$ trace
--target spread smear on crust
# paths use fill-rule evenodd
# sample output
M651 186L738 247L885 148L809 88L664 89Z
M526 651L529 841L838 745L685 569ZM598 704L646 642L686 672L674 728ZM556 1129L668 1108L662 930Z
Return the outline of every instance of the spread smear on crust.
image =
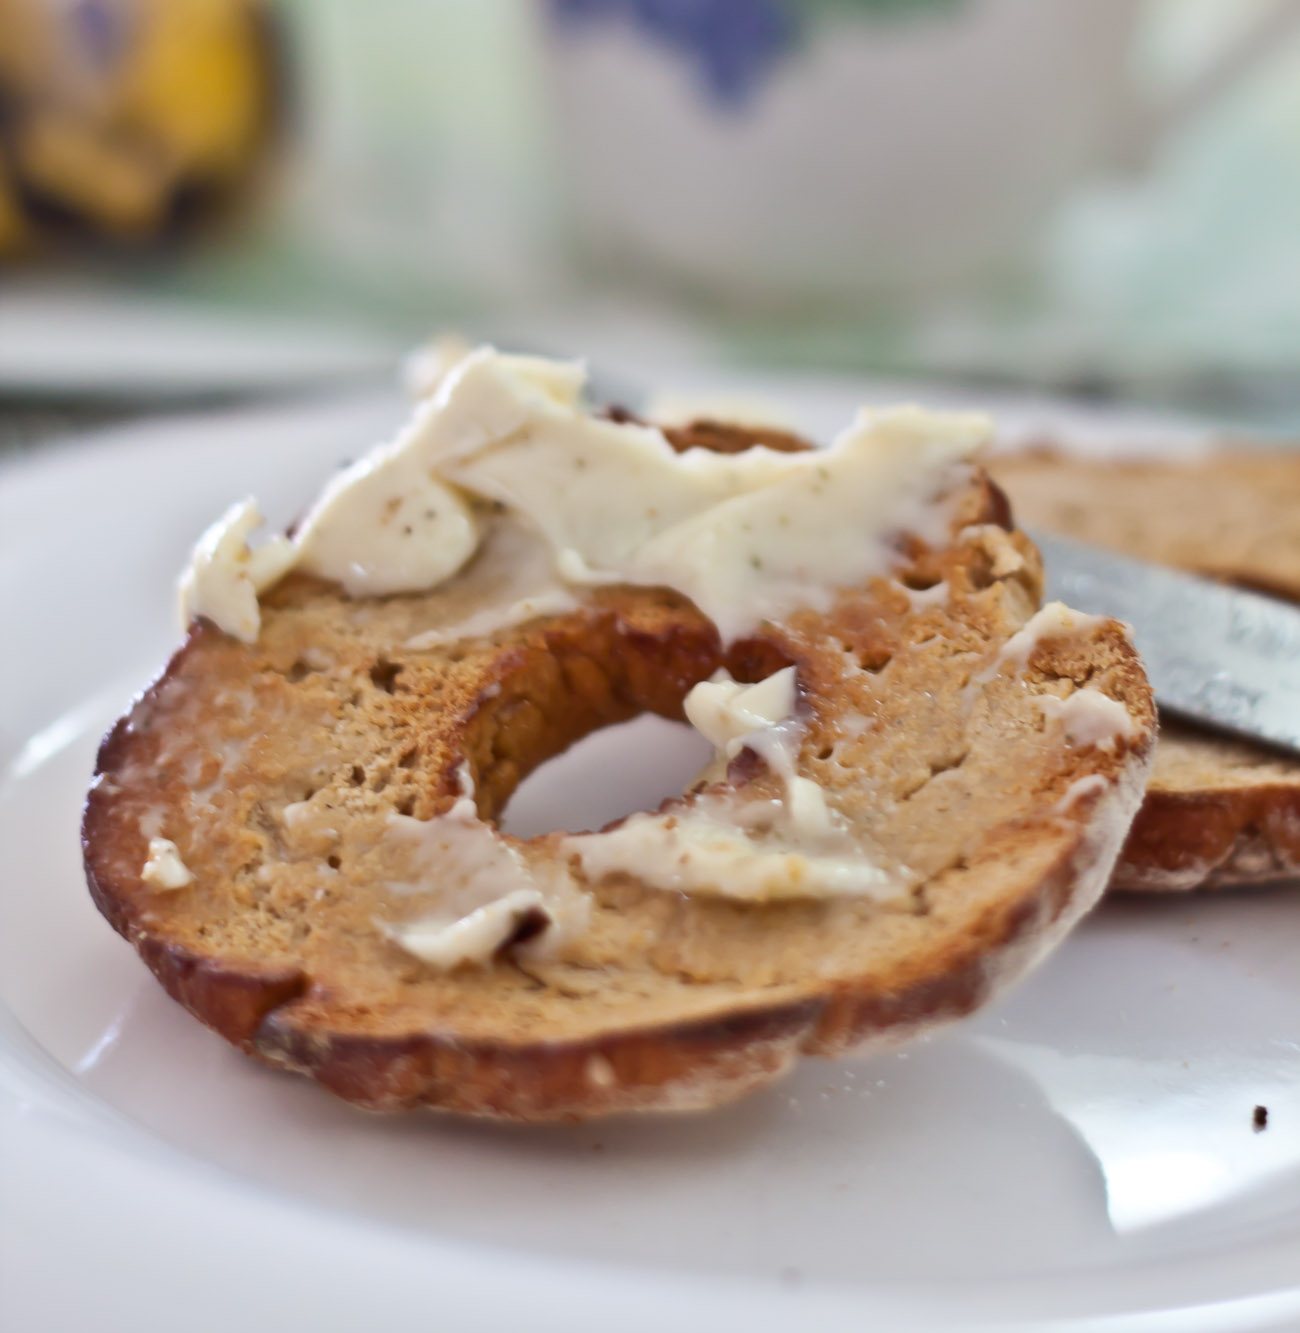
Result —
M239 503L205 534L181 583L182 618L206 617L230 634L252 642L260 631L257 596L293 569L336 582L352 597L424 592L454 578L480 549L487 515L503 509L544 540L544 578L514 613L526 618L554 605L564 589L616 584L669 587L689 597L729 641L802 608L826 610L836 589L857 585L897 563L896 538L905 532L937 544L946 537L949 511L943 500L970 478L966 462L991 436L989 420L977 414L934 414L912 407L865 411L824 451L782 452L761 445L732 455L695 447L677 453L657 427L591 415L580 402L586 378L582 365L505 355L485 347L461 360L398 435L334 477L293 534L252 547L247 540L259 519L254 501Z

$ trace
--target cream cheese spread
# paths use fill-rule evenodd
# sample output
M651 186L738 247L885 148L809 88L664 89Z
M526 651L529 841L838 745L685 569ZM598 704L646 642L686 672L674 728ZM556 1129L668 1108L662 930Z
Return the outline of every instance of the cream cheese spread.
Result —
M686 695L683 706L687 719L696 730L729 758L738 752L748 734L784 721L794 714L797 696L795 667L786 667L754 685L745 685L734 681L725 669L719 670L711 680L697 684Z
M994 667L1010 662L1016 669L1023 670L1041 642L1046 639L1079 634L1087 634L1107 621L1107 617L1074 611L1062 602L1054 601L1046 604L1025 622L1021 629L1009 638L1000 651Z
M1092 774L1077 779L1071 783L1053 808L1055 814L1061 815L1069 813L1077 803L1093 793L1104 792L1108 786L1107 780L1101 774Z
M397 925L381 923L381 927L400 947L433 967L447 970L463 963L485 963L514 936L523 919L538 914L545 922L529 944L532 951L543 955L586 927L591 902L561 870L543 877L536 874L517 846L478 816L468 764L459 769L461 796L446 813L424 821L397 814L389 815L390 836L411 843L419 879L412 883L388 885L395 894L414 893L428 886L425 876L439 884L445 904L438 913Z
M578 608L579 600L560 587L549 587L511 601L490 603L448 626L423 631L407 640L403 646L410 650L420 651L455 643L468 638L486 636L500 630L538 617L565 614Z
M179 598L182 623L186 625L200 617L207 618L231 635L248 642L256 641L260 627L259 594L279 580L294 564L298 556L293 544L283 537L272 537L256 547L250 547L248 539L263 521L256 501L250 497L231 506L200 538L179 581Z
M537 889L525 888L513 890L446 924L436 920L411 923L394 930L394 937L404 950L439 970L450 970L464 963L485 963L504 945L512 939L522 923L533 913L546 914L545 898Z
M800 831L782 801L753 801L741 806L716 798L704 798L676 813L644 813L631 816L614 830L566 838L565 849L575 854L589 879L623 873L651 886L694 895L752 902L865 896L883 900L902 896L908 886L873 863L844 831L830 829L819 838Z
M852 835L845 820L831 808L819 783L795 770L801 728L795 715L797 696L795 668L789 666L753 685L738 684L724 672L695 686L685 698L687 719L713 744L724 761L746 747L754 750L784 783L781 798L740 801L708 794L677 810L632 815L614 828L600 833L569 836L563 844L591 879L624 873L652 886L690 894L753 902L864 896L882 900L903 896L909 888L903 877L878 868Z
M184 863L174 842L163 837L152 837L148 844L148 856L142 871L142 879L157 889L174 890L182 888L193 882L194 875Z
M1133 738L1138 728L1123 703L1090 686L1085 686L1062 698L1049 693L1036 696L1035 703L1049 720L1059 721L1064 728L1067 741L1076 747L1097 746L1105 750L1113 750L1119 740ZM1045 604L1004 644L991 665L972 678L972 686L988 682L1007 663L1019 672L1025 670L1040 643L1047 639L1089 633L1108 621L1108 617L1075 611L1058 601Z
M401 383L408 396L414 400L432 396L452 369L475 349L457 332L444 332L412 350L404 359L401 369Z
M183 580L185 616L203 615L242 639L257 637L257 594L293 568L338 582L351 596L429 591L456 576L479 547L484 511L503 508L544 538L558 587L620 583L667 586L691 597L727 642L801 608L828 608L835 590L887 572L897 558L888 538L904 530L937 544L947 537L949 516L942 497L966 473L957 470L992 435L988 419L974 414L930 414L912 406L862 413L828 448L792 454L756 447L732 456L699 449L676 453L658 428L591 416L581 405L586 373L580 364L504 355L484 347L454 364L402 431L333 479L290 540L279 538L249 549L256 507L235 510L202 541Z
M1077 747L1096 746L1104 750L1113 750L1120 739L1131 739L1138 730L1124 704L1092 687L1082 687L1063 699L1047 694L1036 696L1035 702L1049 719L1057 720L1063 725L1068 743Z

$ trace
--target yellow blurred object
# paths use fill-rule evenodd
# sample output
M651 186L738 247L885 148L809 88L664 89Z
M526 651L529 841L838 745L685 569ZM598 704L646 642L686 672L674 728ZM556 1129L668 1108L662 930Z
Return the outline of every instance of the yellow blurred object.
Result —
M147 234L159 226L166 199L166 182L162 170L128 145L116 144L78 119L57 112L30 116L12 134L13 157L24 184L44 198L53 199L95 223L106 234L125 236Z
M210 213L251 175L271 134L280 99L271 22L262 0L0 0L0 173L0 232L0 256L74 231L109 240L144 241L164 233L184 215Z
M17 252L25 243L28 235L27 227L17 200L12 179L0 162L0 255Z
M219 176L233 175L256 149L269 114L267 76L254 8L244 0L154 0L142 7L150 11L121 88L119 112L125 124L154 139L176 167L199 174Z

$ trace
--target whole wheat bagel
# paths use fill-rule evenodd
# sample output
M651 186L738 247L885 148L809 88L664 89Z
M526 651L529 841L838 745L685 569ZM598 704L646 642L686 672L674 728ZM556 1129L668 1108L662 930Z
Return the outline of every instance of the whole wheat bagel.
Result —
M899 532L893 570L729 644L686 597L666 589L616 585L587 592L578 607L432 648L408 646L457 582L432 592L352 600L321 579L293 573L261 598L261 636L248 644L202 622L103 742L85 811L82 842L93 900L180 1004L248 1055L310 1076L346 1100L380 1111L420 1106L518 1120L571 1119L618 1111L712 1107L775 1078L801 1053L831 1055L870 1043L889 1043L970 1012L1042 957L1099 897L1142 794L1154 742L1153 701L1138 658L1117 622L1067 618L1014 638L1040 607L1038 552L1013 527L1001 492L969 466L953 479L948 539L935 546ZM799 729L794 769L819 783L863 847L906 887L896 895L739 901L654 888L632 873L584 874L563 832L500 843L536 869L565 868L592 902L590 926L549 958L529 956L527 917L486 966L432 969L395 944L388 922L420 913L439 893L436 855L416 891L396 891L392 820L434 821L472 790L480 820L494 821L525 774L591 731L647 711L678 720L686 692L724 666L740 681L758 681L789 665L797 671ZM686 816L702 802L780 801L781 777L750 747L664 810ZM141 873L159 831L173 843L191 879L168 889ZM735 450L753 439L712 423L677 434L677 446ZM1104 736L1070 728L1071 699L1103 706L1120 723Z
M1043 448L996 458L990 466L1025 521L1144 558L1300 602L1300 454L1294 449L1218 448L1187 457L1087 459L1061 450ZM1112 877L1112 889L1155 892L1246 886L1281 880L1300 873L1300 762L1266 746L1234 739L1175 719L1163 720L1148 791Z

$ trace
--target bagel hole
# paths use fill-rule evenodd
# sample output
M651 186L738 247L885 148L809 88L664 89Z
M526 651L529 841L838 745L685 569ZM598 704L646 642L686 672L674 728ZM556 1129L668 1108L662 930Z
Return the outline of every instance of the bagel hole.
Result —
M682 794L714 756L713 748L694 728L650 714L597 730L532 771L511 796L498 820L503 832L524 838L559 830L578 832L594 830L629 814L657 808L665 799Z

